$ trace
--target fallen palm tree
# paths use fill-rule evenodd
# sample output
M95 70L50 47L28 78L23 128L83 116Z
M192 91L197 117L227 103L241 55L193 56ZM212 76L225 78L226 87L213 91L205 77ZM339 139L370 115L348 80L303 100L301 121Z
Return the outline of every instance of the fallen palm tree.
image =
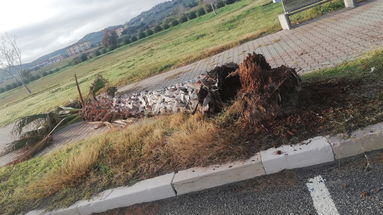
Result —
M180 112L195 113L197 110L205 115L211 115L220 112L226 107L230 105L232 101L236 99L236 108L240 107L243 115L243 121L250 125L254 125L274 118L282 114L287 113L296 106L301 81L294 69L283 66L272 69L263 56L258 54L251 54L239 65L232 63L217 67L195 80L154 91L145 91L128 95L120 95L116 97L105 95L87 101L81 112L82 118L87 121L92 121L111 122L122 119L148 117L165 114L171 114Z
M294 69L283 66L276 68L271 68L262 55L256 54L251 54L239 65L232 63L217 67L194 80L154 91L144 91L127 95L121 95L115 96L116 88L111 87L106 90L104 95L96 96L96 93L107 87L108 83L102 76L98 76L91 86L88 98L81 110L63 107L49 113L33 115L20 119L15 126L15 132L20 136L20 140L14 143L14 148L26 147L24 152L14 163L26 160L32 157L51 143L51 135L59 126L80 114L85 121L96 122L112 126L111 122L118 126L125 127L135 121L134 119L181 112L192 114L199 112L206 116L212 116L227 108L229 111L239 113L240 117L235 123L240 127L254 128L255 132L267 130L268 122L273 121L276 117L288 114L295 109L298 101L298 95L301 85L301 81ZM34 128L29 131L23 132L28 125Z

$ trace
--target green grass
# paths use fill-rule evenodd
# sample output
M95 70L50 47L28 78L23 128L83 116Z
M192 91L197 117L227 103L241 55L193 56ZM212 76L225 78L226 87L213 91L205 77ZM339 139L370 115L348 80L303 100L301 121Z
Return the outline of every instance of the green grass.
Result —
M142 120L122 130L114 130L90 139L71 144L55 152L12 166L0 168L0 214L12 214L41 207L45 208L66 207L80 199L87 198L105 189L134 183L138 180L194 166L201 166L229 161L248 157L261 148L253 143L242 140L243 133L230 126L223 126L231 122L230 113L227 112L209 120L198 115L191 116L183 114L177 114L169 116L161 116ZM370 95L381 100L375 103L363 104L371 112L379 109L375 106L372 110L372 105L380 105L380 113L380 118L371 119L366 112L356 115L354 111L352 115L356 120L350 120L350 114L346 113L344 118L337 117L334 124L326 125L331 129L324 129L325 132L339 131L339 127L351 130L383 119L381 107L383 103L383 94L377 86L382 88L383 78L383 50L378 50L370 53L363 58L328 69L307 74L302 77L306 86L312 84L316 86L343 80L356 80L364 86L355 92L362 97ZM347 111L340 106L340 110L329 108L339 113ZM313 122L315 127L319 127L317 122ZM377 90L382 95L375 95ZM379 117L373 113L373 117ZM304 132L298 132L299 136ZM372 67L376 68L371 72Z
M86 93L90 84L97 74L101 74L113 84L119 86L141 80L151 75L172 69L217 53L263 35L279 31L280 27L277 17L282 11L281 4L273 4L268 0L244 0L217 10L219 15L215 16L211 13L169 29L144 39L117 49L110 53L89 60L78 65L66 67L60 71L33 82L29 86L33 92L33 96L28 96L22 87L0 94L0 126L8 124L20 117L50 110L56 107L70 102L78 98L73 76L77 73L80 80L82 90Z
M344 78L351 79L363 79L369 81L376 80L381 80L383 77L383 50L379 49L377 50L371 51L363 57L353 61L344 63L340 65L333 68L321 70L314 72L306 74L302 77L304 81L318 81L330 79L340 79Z
M342 0L333 0L335 1L328 2L301 12L290 16L290 18L293 24L299 24L306 21L325 14L335 11L339 9L344 8L344 1Z

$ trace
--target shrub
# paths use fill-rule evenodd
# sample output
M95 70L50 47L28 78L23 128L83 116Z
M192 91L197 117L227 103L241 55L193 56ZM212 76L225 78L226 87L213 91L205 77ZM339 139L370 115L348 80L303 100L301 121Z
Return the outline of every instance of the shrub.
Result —
M209 4L205 6L205 11L208 13L212 12L213 10L212 6Z
M105 54L107 51L107 49L103 48L101 49L100 50L101 54Z
M184 23L184 22L188 21L188 17L184 14L184 15L180 17L179 21L180 23Z
M78 64L87 60L88 58L88 56L84 53L82 54L78 57L74 58L71 63L73 65ZM107 50L107 48L102 49L105 50Z
M197 18L196 12L194 11L192 11L188 13L187 16L189 20Z
M146 37L147 36L145 32L144 31L140 31L138 36L140 40L141 39L142 39Z
M177 20L173 20L171 23L172 26L175 26L179 24L179 21Z
M197 12L198 16L202 16L206 14L206 13L205 9L201 7L202 8L199 8Z
M42 71L42 76L47 76L49 73L45 71L43 73Z
M0 88L0 93L1 93L5 92L5 88Z
M9 85L6 85L5 89L8 91L9 90L13 89L12 84L7 84Z
M149 36L153 34L154 33L153 30L149 29L146 31L146 35Z
M12 89L18 87L18 83L12 83Z
M173 23L171 22L175 20L176 19L172 16L168 17L166 17L163 22L163 23L167 23L168 24Z
M224 1L221 0L217 2L216 5L217 8L221 8L225 6L225 5Z
M124 40L124 44L130 44L131 42L131 38L130 37L126 37Z
M97 56L101 55L101 53L100 49L97 49L95 52L96 57Z
M131 42L133 42L137 41L137 37L136 36L132 36L131 38Z
M87 60L88 60L88 56L84 53L80 55L80 59L82 63L83 62Z
M317 8L315 8L321 12L319 13L323 15L325 14L336 10L343 7L343 2L336 2L338 1L332 2L332 1L326 4L324 4Z
M38 78L36 76L32 75L30 78L31 82L36 80Z
M235 3L236 0L225 0L226 5Z
M162 29L168 29L170 27L168 23L164 23L162 27L164 28Z
M154 32L158 33L159 32L163 30L163 29L160 25L156 25L154 29Z

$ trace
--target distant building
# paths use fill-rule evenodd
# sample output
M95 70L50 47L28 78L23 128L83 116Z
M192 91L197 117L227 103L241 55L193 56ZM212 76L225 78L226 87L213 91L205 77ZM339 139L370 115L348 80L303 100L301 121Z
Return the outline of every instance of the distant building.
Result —
M65 56L60 54L61 55L58 55L51 57L50 58L43 61L38 64L34 67L33 66L32 70L36 70L52 64L57 63L65 59Z
M124 28L122 27L118 28L115 30L115 31L118 37L121 37L124 30Z
M49 64L57 63L65 59L65 56L60 54L61 55L57 55L52 57L47 60Z
M91 43L89 41L85 41L87 42L77 43L67 48L66 51L67 55L70 56L76 55L81 53L91 48Z

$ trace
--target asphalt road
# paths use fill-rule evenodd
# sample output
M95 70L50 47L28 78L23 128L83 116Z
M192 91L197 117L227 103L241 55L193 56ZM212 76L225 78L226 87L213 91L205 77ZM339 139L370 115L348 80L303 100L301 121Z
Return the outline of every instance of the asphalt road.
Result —
M107 212L102 215L127 214L171 214L178 215L199 214L219 215L244 214L280 215L293 214L339 214L343 215L355 214L372 215L383 214L383 151L366 154L371 167L366 170L367 159L363 156L343 160L336 163L291 171L286 171L274 175L266 176L238 183L155 202L143 204ZM327 188L328 194L327 199L321 193L315 199L309 190L309 186L316 186L311 183L313 178L322 178L319 182L323 187L317 191L321 192ZM333 207L331 212L322 211L327 208Z

